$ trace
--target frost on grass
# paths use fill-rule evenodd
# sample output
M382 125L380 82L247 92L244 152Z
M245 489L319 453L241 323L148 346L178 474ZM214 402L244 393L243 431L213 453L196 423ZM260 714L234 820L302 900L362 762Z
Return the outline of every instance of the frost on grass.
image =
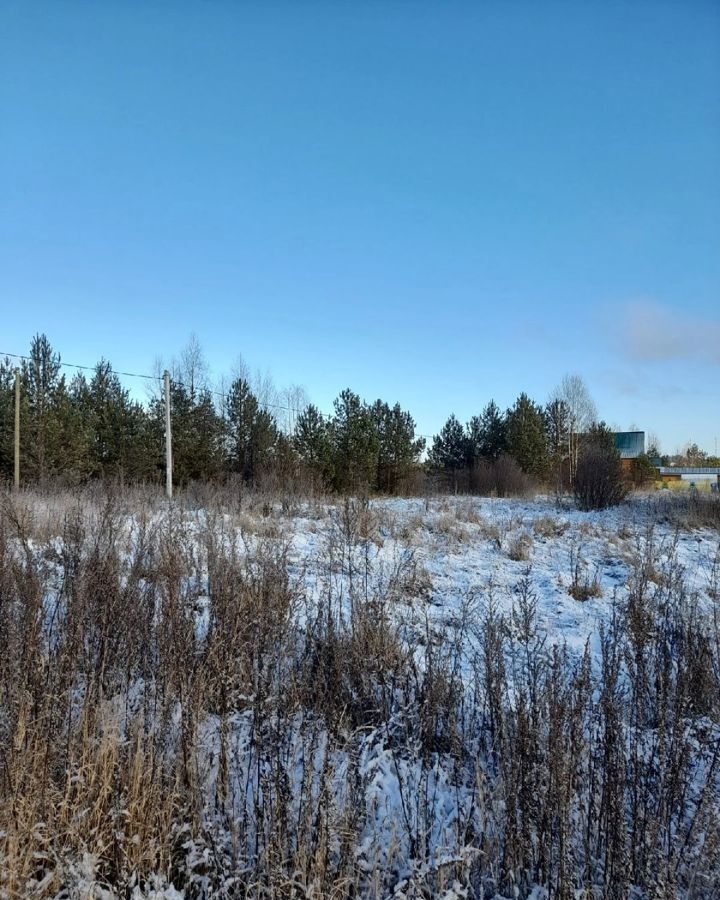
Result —
M4 498L0 518L0 897L415 897L715 896L720 888L719 533L706 526L681 527L642 502L601 513L579 513L550 502L470 499L348 501L324 505L265 501L240 515L216 501L211 508L171 507L147 498L67 496Z

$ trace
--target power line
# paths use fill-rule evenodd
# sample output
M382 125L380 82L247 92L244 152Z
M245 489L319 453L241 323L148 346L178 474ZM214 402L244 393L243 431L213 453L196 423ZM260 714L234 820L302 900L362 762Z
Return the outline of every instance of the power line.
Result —
M119 376L133 377L156 381L161 381L160 376L156 376L140 373L135 373L116 370L110 368L105 371L111 374L115 374ZM62 367L88 371L97 371L97 364L92 366L62 362L58 363ZM23 360L33 362L33 358L28 356L0 351L0 356Z
M125 371L109 368L105 370L108 374L114 374L119 376L139 378L160 383L162 382L162 377L158 375L152 375ZM280 410L288 412L299 412L297 408L270 402L259 402L263 408ZM91 366L60 361L59 366L84 371L97 371L97 365ZM33 362L33 358L26 355L0 351L0 357L4 357ZM227 401L229 394L203 387L204 392ZM190 390L191 386L176 378L170 378L173 384ZM319 413L323 418L329 418L329 414Z
M125 377L139 378L161 384L163 379L161 375L151 375L144 373L135 373L109 368L105 370L109 374ZM301 409L275 403L258 401L260 406L264 409L280 410L286 412L299 413ZM59 366L79 370L96 372L98 364L92 366L62 362L61 360ZM33 362L33 358L25 355L0 351L0 357L4 357ZM229 394L203 387L204 392L219 398L225 402L229 399ZM191 387L178 379L171 378L171 383L191 391ZM328 421L332 418L332 414L317 410L320 417ZM416 437L432 440L434 435L416 433Z

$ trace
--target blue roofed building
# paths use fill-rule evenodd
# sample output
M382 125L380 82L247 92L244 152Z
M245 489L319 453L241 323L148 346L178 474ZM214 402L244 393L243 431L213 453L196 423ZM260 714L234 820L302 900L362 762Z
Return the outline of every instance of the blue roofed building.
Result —
M645 453L645 431L629 431L627 432L615 432L614 435L616 449L619 451L621 459L626 460L631 460L636 459Z

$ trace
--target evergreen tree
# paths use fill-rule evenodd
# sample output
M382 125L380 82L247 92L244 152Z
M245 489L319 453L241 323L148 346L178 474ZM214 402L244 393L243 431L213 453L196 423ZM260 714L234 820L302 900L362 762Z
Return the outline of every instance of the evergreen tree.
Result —
M466 427L466 435L468 447L467 454L467 462L470 467L480 460L495 461L505 452L506 434L506 427L505 418L496 404L492 399L484 409L481 415L472 417Z
M156 479L163 469L163 461L164 445L160 449L154 438L153 424L147 410L138 402L130 401L126 411L126 429L124 475L130 482L140 482Z
M492 399L486 406L482 413L481 424L480 457L495 461L506 451L506 418Z
M371 418L376 432L378 444L378 457L376 479L376 486L380 491L394 493L403 479L407 477L418 461L425 444L424 439L415 437L415 423L410 413L403 411L398 403L392 408L386 403L378 399L370 409Z
M238 378L232 383L228 397L226 415L226 425L228 444L228 458L230 471L242 476L244 480L249 480L251 476L251 446L254 422L258 412L258 404L246 379Z
M96 366L90 383L86 387L83 383L74 381L71 387L77 404L85 408L90 434L91 472L101 477L111 477L121 475L132 477L133 444L140 437L132 419L137 416L137 407L130 402L128 391L123 388L109 361L101 360Z
M557 397L548 402L544 412L547 443L549 468L558 491L562 490L566 480L569 480L569 462L571 447L571 420L570 409L566 401Z
M458 484L458 474L466 467L468 454L467 437L462 425L453 413L446 422L438 435L434 436L432 447L429 454L429 463L435 469L443 472L450 477L455 491L457 492Z
M72 392L67 386L64 378L61 378L53 399L53 419L52 442L48 448L48 457L49 461L48 474L74 484L79 483L87 479L91 472L91 434L81 406L76 403Z
M480 459L482 454L483 434L482 417L476 415L471 418L465 427L466 445L466 465L471 469Z
M62 462L64 455L58 441L60 426L57 415L57 404L58 394L65 390L64 379L60 374L61 364L59 354L54 352L45 334L33 336L29 357L22 365L22 396L26 414L21 416L25 427L21 427L21 450L24 470L29 478L43 483L55 469L54 462Z
M349 389L344 389L334 403L334 414L330 428L333 450L333 472L335 489L342 492L374 489L376 485L379 445L379 438L368 407L360 401L360 397Z
M542 478L546 476L548 469L548 455L544 416L541 408L531 400L526 394L522 393L518 398L514 406L506 413L506 445L507 451L526 473Z
M310 403L298 416L292 440L294 447L300 458L310 470L321 482L327 486L331 485L333 474L333 452L330 428L316 407Z
M278 433L275 422L271 414L261 408L246 379L238 377L231 386L227 403L226 420L227 450L230 471L240 475L244 481L252 481L271 460Z
M0 361L0 480L9 480L13 478L14 464L14 414L15 400L14 396L15 376L15 367L7 357Z
M193 464L190 468L192 480L213 480L221 475L224 463L223 444L223 423L215 408L211 393L205 388L195 390L195 401L191 407L191 431Z
M172 380L170 390L172 425L173 479L176 484L185 485L192 481L212 479L220 475L223 461L222 446L223 429L221 420L214 407L210 393L204 389L196 392L194 401L187 386ZM158 476L163 472L165 431L165 408L163 398L156 398L152 405L152 436Z
M259 409L253 424L250 446L250 477L254 479L271 467L275 454L279 434L274 417L266 409Z

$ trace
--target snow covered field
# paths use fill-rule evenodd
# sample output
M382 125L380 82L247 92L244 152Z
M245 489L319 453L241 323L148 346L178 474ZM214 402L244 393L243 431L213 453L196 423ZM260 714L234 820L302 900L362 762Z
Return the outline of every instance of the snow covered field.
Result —
M562 641L580 651L588 640L596 652L600 623L612 616L613 602L627 599L633 562L650 550L658 580L663 572L680 567L688 588L705 604L718 589L720 540L717 530L702 528L687 530L656 522L653 510L642 499L613 509L587 513L542 497L533 500L465 498L375 500L369 503L365 535L351 535L352 565L357 587L358 572L381 581L403 567L421 571L421 589L409 608L398 610L398 615L424 620L426 613L436 629L451 628L462 605L472 596L482 607L492 599L500 611L510 612L519 582L529 570L530 585L537 596L539 625L551 641ZM316 509L312 518L299 514L281 521L281 534L291 541L290 559L296 571L302 573L311 595L327 589L327 557L346 541L342 505ZM347 598L351 591L348 548L342 573L333 572L335 592ZM578 582L596 587L581 601L571 595L572 584Z
M0 784L0 896L201 897L280 896L459 897L648 896L651 886L668 896L711 897L720 887L720 695L720 537L712 527L677 527L643 497L603 513L581 513L552 499L449 498L287 502L260 500L229 508L124 501L108 504L29 498L22 509L4 513L1 582L0 748L7 762ZM41 748L50 749L52 765L36 766Z

